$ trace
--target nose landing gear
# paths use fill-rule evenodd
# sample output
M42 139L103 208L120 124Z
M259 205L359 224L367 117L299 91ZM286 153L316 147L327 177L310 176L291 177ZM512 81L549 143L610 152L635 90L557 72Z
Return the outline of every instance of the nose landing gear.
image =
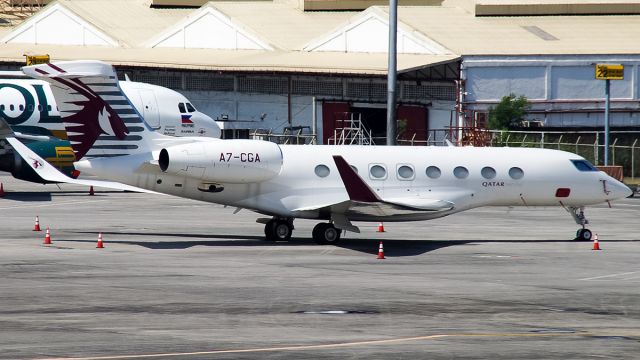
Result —
M565 208L572 216L577 224L582 227L577 231L575 240L580 241L591 241L592 237L592 233L591 230L587 229L586 226L590 222L586 218L584 214L584 207L568 207L570 208Z

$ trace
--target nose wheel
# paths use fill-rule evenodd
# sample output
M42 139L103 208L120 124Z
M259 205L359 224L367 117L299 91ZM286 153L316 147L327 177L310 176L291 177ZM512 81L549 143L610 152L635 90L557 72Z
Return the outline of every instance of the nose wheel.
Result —
M294 229L292 220L286 219L272 219L267 222L264 229L265 237L267 241L289 241L291 238L293 229Z
M589 229L583 228L585 229L579 229L576 234L576 240L581 241L591 241L592 237L592 233Z
M591 230L587 229L586 226L589 222L584 213L584 207L568 207L570 208L565 208L572 216L577 224L582 227L577 231L575 240L580 241L590 241L592 238L592 234Z
M319 244L334 244L339 242L342 230L336 228L332 223L318 223L314 228L312 232L312 236L315 242Z

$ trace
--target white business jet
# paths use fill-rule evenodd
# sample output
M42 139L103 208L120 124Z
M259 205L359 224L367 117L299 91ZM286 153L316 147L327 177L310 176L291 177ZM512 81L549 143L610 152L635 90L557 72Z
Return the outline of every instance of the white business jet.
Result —
M482 206L563 206L581 227L577 237L586 240L592 237L583 211L585 206L627 197L632 191L620 182L599 171L583 158L568 152L534 148L323 146L280 145L259 140L225 140L201 138L171 138L152 131L115 83L115 72L109 64L96 61L75 61L24 67L25 73L52 83L68 131L84 133L86 128L103 126L106 116L113 129L141 128L139 139L109 139L109 146L122 145L120 156L101 157L92 137L78 137L73 149L90 148L92 156L85 156L75 164L80 170L108 179L152 191L252 210L270 217L257 220L265 224L265 235L268 240L287 240L291 238L294 218L326 220L314 227L312 237L319 243L336 243L340 238L342 230L359 231L352 221L413 221L434 219ZM9 135L7 139L21 155L41 165L41 160ZM118 95L117 108L113 107L97 93L98 89ZM61 181L61 177L47 166L39 166L41 173ZM100 116L77 118L88 107L98 109Z
M28 142L29 147L67 175L77 174L72 163L77 159L68 141L67 133L61 119L59 109L48 82L30 78L20 71L1 71L0 76L0 118L4 119L12 128L16 137ZM122 91L138 113L143 115L146 122L158 132L173 136L197 136L220 137L220 127L208 116L196 110L186 97L176 91L155 85L130 81L123 81L118 83ZM0 145L0 171L11 172L14 177L24 180L40 183L48 182L42 179L10 149ZM92 85L105 101L115 107L119 104L116 96L107 90L100 88L101 84L94 81ZM115 135L109 124L103 124L103 133L93 135L98 137L99 141L111 138ZM128 138L139 138L140 127L128 127ZM89 108L77 116L88 116L95 117L95 110ZM115 146L106 154L115 155L119 154L120 146ZM113 85L113 79L98 79L108 86ZM109 146L97 144L106 150ZM72 134L71 139L75 138L79 134Z

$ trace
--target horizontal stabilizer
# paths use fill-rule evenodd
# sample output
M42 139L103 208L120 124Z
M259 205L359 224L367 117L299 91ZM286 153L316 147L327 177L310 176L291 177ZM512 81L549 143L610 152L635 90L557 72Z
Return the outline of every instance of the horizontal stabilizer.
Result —
M20 154L26 162L30 164L36 173L43 179L47 181L61 183L69 183L90 186L94 186L114 189L128 191L150 193L155 193L155 192L115 182L93 180L73 179L63 174L50 164L14 137L10 136L5 138L18 154Z

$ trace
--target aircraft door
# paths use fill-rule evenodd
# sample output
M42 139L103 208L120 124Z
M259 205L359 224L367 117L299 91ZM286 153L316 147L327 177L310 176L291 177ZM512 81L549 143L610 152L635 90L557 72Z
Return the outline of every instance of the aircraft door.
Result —
M159 111L157 101L154 92L151 90L140 89L139 94L141 99L142 107L142 114L145 120L149 126L156 129L160 128L160 122Z

